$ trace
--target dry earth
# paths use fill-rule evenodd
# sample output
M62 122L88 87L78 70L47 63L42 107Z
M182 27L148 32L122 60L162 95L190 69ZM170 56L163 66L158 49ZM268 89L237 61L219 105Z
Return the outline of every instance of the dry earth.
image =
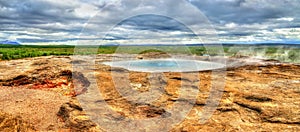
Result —
M88 59L81 60L76 58L51 56L7 61L0 61L0 131L103 131L110 127L114 127L114 124L106 125L97 124L96 120L91 116L96 113L99 117L117 122L129 119L150 119L158 117L166 118L173 115L167 112L177 101L189 101L188 99L180 98L180 94L188 94L179 91L181 87L191 87L196 88L199 92L192 109L181 123L175 125L170 131L300 131L300 65L293 64L281 63L274 61L260 60L249 58L228 58L228 66L226 78L226 83L221 101L213 115L203 125L199 121L199 115L205 106L207 98L209 97L210 91L212 72L208 71L193 73L187 73L187 76L183 76L179 73L172 73L154 74L128 71L124 69L109 67L98 62L107 61L116 58L135 57L132 55L98 55L96 60L97 65L91 69L85 69L77 71L72 71L72 64L84 64ZM140 93L146 93L156 88L160 88L158 92L162 92L160 98L150 103L139 103L127 100L134 90ZM80 104L85 96L94 92L91 87L96 85L103 98L91 106L87 107ZM101 113L96 108L93 114L85 108L100 107L107 104L117 115ZM129 75L129 83L124 82L124 73ZM95 75L97 83L89 80L90 75ZM122 87L123 94L119 90L114 82L118 82ZM146 131L152 128L132 128L136 130ZM91 98L84 101L92 100L98 97L89 96ZM139 57L138 59L150 57Z

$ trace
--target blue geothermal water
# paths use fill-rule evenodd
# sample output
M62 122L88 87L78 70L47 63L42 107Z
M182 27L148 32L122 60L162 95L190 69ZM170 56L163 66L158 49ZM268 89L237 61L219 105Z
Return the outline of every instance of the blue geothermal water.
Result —
M219 63L204 61L193 60L173 59L153 59L151 60L135 60L119 61L105 62L102 64L109 65L112 67L117 67L124 68L131 71L146 72L186 72L199 71L212 70L216 69L225 68L225 65Z

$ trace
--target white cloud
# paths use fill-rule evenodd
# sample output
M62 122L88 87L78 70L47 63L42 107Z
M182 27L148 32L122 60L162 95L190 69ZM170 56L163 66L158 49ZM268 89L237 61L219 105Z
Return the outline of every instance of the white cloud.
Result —
M190 2L199 8L207 16L214 27L221 36L213 38L205 38L205 35L210 36L216 33L212 30L205 29L209 24L204 22L195 21L197 18L193 12L180 2L174 2L174 0L155 1L127 0L31 0L25 0L21 2L16 0L9 1L0 1L0 39L22 39L26 41L35 40L51 40L55 43L67 42L74 43L73 40L77 38L94 40L98 39L105 33L104 30L117 24L119 19L128 16L128 12L134 13L141 13L151 11L155 13L167 12L175 17L181 15L181 19L185 21L186 26L194 28L199 32L204 32L199 36L207 42L224 41L230 42L235 41L274 41L287 39L300 40L299 31L300 23L299 16L300 12L299 7L300 1L294 0L219 0L190 0ZM177 43L181 42L192 43L199 43L199 39L192 36L190 32L180 30L180 28L176 28L176 24L165 21L158 21L154 18L140 18L135 21L140 25L131 24L115 27L110 33L108 37L113 40L105 40L105 43L112 43L116 42L121 43L165 43L170 42ZM86 25L85 24L89 18L99 11L101 12ZM86 28L82 35L78 36L82 28Z
M237 26L237 24L233 23L232 23L225 24L225 27L230 28L236 28Z
M283 21L289 21L290 22L294 20L294 18L290 17L281 17L283 18L279 18L276 20Z
M87 4L81 4L80 7L75 9L75 11L76 15L82 18L89 18L96 14L99 10L99 9L93 5Z

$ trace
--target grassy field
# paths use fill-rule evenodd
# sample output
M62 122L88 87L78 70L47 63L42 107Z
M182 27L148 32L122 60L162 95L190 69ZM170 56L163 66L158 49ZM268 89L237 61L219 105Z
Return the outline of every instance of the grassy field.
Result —
M42 56L57 55L55 56L66 55L73 55L75 46L68 46L64 45L58 46L47 46L19 45L0 45L0 55L2 60L6 60L17 59L35 57ZM97 47L98 49L98 54L110 54L115 52L116 47L110 46L100 46L102 47ZM92 54L87 51L83 53L80 54ZM96 48L94 47L84 47L85 49L92 48Z
M233 46L230 46L228 51L226 51L226 55L229 56L249 56L257 58L261 58L278 60L282 62L289 62L296 63L300 63L300 47L295 45L269 45L271 46L264 45L254 46L256 45L248 46L250 45L246 46L237 45Z
M77 54L102 54L123 53L136 54L154 51L160 51L168 53L177 53L201 55L220 55L220 47L212 46L207 47L199 46L119 46L121 47L113 46L87 46L79 47L62 45L56 46L50 46L16 45L0 45L0 59L5 60L19 59L33 57L54 55L58 56L63 55L74 55L74 48ZM268 46L264 45L224 45L222 50L226 56L235 56L237 57L248 56L260 58L274 59L279 60L285 62L291 62L300 63L300 46L280 45L272 45Z

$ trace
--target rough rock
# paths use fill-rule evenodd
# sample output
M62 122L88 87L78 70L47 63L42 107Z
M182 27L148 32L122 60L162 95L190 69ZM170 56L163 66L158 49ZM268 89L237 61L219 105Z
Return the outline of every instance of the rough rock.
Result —
M27 122L26 122L19 116L12 116L11 114L5 113L1 111L0 112L0 129L1 131L14 132L12 131L21 132L25 132L36 131L32 125Z
M61 118L64 123L65 121L65 126L63 126L71 131L88 131L92 132L101 131L101 130L97 124L91 121L87 115L85 113L78 102L77 103L76 99L72 99L71 101L66 103L62 105L57 113L57 116Z
M133 72L119 68L111 68L105 65L96 63L95 69L84 69L80 72L72 71L71 64L77 64L86 63L82 60L74 61L70 58L66 57L43 57L19 60L5 61L0 62L0 81L1 95L8 95L6 96L0 96L1 110L9 115L0 116L15 120L16 117L29 125L22 125L23 129L42 131L52 130L55 131L105 131L104 127L114 127L112 126L102 126L91 120L90 113L86 112L83 105L78 102L76 97L80 92L80 95L86 95L92 92L89 88L95 85L86 78L91 74L96 76L97 82L96 84L101 93L103 99L95 102L96 105L90 107L98 107L102 105L108 105L118 115L107 115L104 113L98 113L105 119L110 119L116 122L129 119L149 119L159 117L166 118L172 116L168 111L176 102L187 101L194 105L188 114L182 122L174 126L170 131L264 131L300 131L300 66L296 64L283 63L272 61L267 61L248 58L228 58L229 66L226 77L226 83L220 103L209 119L203 125L199 120L211 91L211 84L212 72L208 71L197 72L198 76L196 79L191 73L184 77L179 73L165 73L153 75L149 73ZM179 98L181 93L188 95L189 91L178 91L183 87L192 87L192 90L200 90L194 102L186 98ZM138 93L148 95L147 98L154 99L147 102L136 102L130 99L144 99L142 98L131 98L132 95L140 95ZM115 57L125 57L121 55L98 55L96 62L111 60ZM71 93L74 81L78 84L79 90L73 89L77 94L73 94L73 98L67 93ZM32 88L32 85L40 82L43 87L36 89ZM48 120L42 121L38 115L47 115ZM116 87L116 82L122 84L122 89ZM49 90L50 84L57 84ZM33 108L39 108L38 111L32 111ZM19 126L12 127L10 123L8 127L15 128ZM58 82L65 82L58 86ZM157 55L148 55L151 58ZM27 92L26 97L22 93ZM38 120L42 122L37 125ZM159 125L163 126L163 121ZM1 130L5 129L0 126ZM45 84L42 83L46 79ZM200 83L196 82L200 79ZM91 100L95 97L91 96ZM117 74L110 74L113 72Z
M10 114L14 117L20 117L23 121L31 124L33 128L40 131L44 131L55 130L60 129L64 124L57 119L59 119L56 115L61 105L65 102L69 102L69 97L60 95L56 93L47 91L29 89L21 88L1 88L0 91L1 96L0 97L0 111Z

